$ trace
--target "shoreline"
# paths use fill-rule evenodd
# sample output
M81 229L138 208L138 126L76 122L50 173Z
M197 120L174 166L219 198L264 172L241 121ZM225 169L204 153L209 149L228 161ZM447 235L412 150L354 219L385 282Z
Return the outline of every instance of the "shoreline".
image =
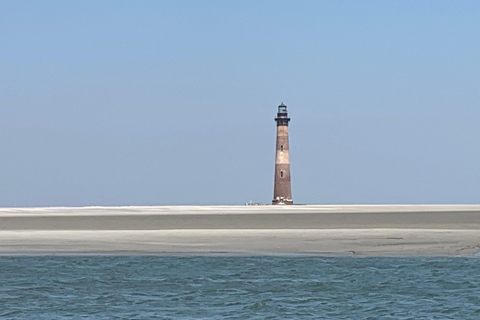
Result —
M168 255L172 254L187 255L277 255L350 256L471 256L480 253L480 231L470 230L386 229L367 229L293 230L190 230L132 231L16 231L0 232L0 251L2 255L9 254L97 254L138 255L146 254Z
M317 206L304 205L300 206L176 206L142 207L110 207L0 208L0 255L50 255L54 254L79 255L240 255L349 256L478 256L480 249L480 205L327 205Z

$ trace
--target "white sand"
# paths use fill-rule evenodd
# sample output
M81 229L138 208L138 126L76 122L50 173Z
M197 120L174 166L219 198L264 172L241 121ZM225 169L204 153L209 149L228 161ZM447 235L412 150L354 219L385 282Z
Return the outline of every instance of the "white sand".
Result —
M405 256L410 255L443 255L454 256L474 255L480 252L480 205L387 206L383 205L367 206L230 206L106 207L70 208L0 208L0 252L6 254L52 253L169 254L288 254Z

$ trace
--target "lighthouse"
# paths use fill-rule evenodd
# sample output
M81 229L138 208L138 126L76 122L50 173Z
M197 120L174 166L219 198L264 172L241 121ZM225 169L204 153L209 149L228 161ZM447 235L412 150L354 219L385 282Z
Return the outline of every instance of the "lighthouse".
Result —
M292 205L293 203L291 192L291 179L290 172L289 149L288 124L290 120L288 117L287 106L282 103L278 106L278 112L275 120L277 124L276 147L275 167L274 188L274 194L272 204L275 205Z

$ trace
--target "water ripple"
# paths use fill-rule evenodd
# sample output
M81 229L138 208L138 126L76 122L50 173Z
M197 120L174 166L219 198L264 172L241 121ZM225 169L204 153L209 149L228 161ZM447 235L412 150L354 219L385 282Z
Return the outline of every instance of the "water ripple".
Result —
M2 319L81 319L85 318L106 319L270 319L457 319L477 319L480 312L480 299L479 260L474 258L352 258L282 257L232 257L104 256L50 256L14 257L2 256L0 260L1 273L0 300Z

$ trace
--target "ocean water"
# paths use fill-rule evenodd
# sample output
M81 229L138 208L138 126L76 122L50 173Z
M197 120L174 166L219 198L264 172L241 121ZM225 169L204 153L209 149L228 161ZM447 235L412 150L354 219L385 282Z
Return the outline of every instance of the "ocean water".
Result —
M480 258L384 258L265 256L1 256L0 261L0 319L7 319L480 319Z

